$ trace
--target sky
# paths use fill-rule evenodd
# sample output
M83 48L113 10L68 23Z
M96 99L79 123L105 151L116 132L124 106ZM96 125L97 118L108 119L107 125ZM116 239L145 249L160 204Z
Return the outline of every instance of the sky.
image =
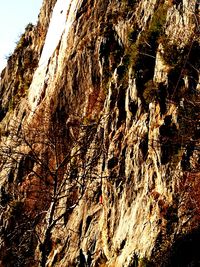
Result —
M5 67L6 63L6 57L13 52L15 47L16 47L16 43L19 39L21 34L23 33L25 28L28 23L36 24L39 12L42 5L43 0L0 0L0 71Z

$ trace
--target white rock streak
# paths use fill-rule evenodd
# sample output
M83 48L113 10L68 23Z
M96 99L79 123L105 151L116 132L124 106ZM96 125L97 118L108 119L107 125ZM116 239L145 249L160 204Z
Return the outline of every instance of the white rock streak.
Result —
M82 0L57 0L53 11L48 30L43 49L39 62L39 65L34 74L32 83L29 89L29 94L28 98L32 111L34 111L40 101L42 91L43 93L44 84L47 83L51 75L48 70L49 61L60 41L63 35L64 39L61 44L62 44L61 50L66 49L67 47L67 40L70 29L75 19L77 10L79 5ZM63 50L61 54L66 53ZM64 41L65 45L62 45Z
M66 15L69 11L71 3L70 2L72 1L68 0L57 0L57 2L54 8L52 16L47 34L45 42L40 60L39 65L42 65L48 62L49 59L55 50L61 38L63 32L65 28L66 20Z

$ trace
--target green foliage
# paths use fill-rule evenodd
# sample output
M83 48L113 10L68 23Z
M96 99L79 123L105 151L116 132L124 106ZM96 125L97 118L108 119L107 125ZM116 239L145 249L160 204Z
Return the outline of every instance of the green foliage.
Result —
M145 84L143 93L143 97L147 105L148 104L152 102L156 99L158 92L158 85L154 82L151 80L149 81Z
M163 56L164 61L169 65L173 67L177 67L182 66L185 55L184 50L183 48L179 48L177 45L173 44L171 44L167 37L162 36L164 37L161 40L161 41L163 48L164 51Z
M24 48L28 46L30 43L31 45L31 38L28 34L28 32L32 30L34 26L32 25L34 24L30 23L25 27L25 32L20 36L19 41L15 44L17 44L15 51L20 51Z
M158 86L152 82L154 74L154 70L155 64L156 54L160 39L164 34L164 25L166 21L167 9L167 5L163 4L160 4L154 13L150 21L148 26L141 32L139 26L135 24L133 25L132 29L129 30L128 35L129 45L126 49L126 61L128 65L127 69L131 66L135 74L137 89L138 87L138 96L140 97L144 104L148 105L151 102L157 97ZM126 72L121 69L121 73Z
M150 26L146 29L148 30L143 31L141 35L140 42L153 47L154 48L158 46L158 40L164 33L164 25L166 21L167 9L167 7L163 4L158 7L158 8L154 13L149 25Z
M167 6L166 8L165 4L161 4L163 5L160 5L156 11L155 11L151 21L149 29L150 35L154 34L155 36L156 37L161 36L164 32L163 27L166 21L167 10Z
M137 61L139 57L139 51L138 44L136 43L132 44L131 44L128 49L127 51L127 55L128 61L131 67L132 66L134 68L135 68Z
M153 265L151 261L144 257L145 258L140 258L139 261L138 267L152 267Z
M23 77L19 76L19 80L16 83L16 91L13 92L8 105L8 109L9 111L13 111L19 102L21 98L25 97L27 94L31 81L27 76L26 79L23 80Z
M16 50L18 50L24 47L24 45L26 41L25 34L22 34L18 42L17 41L17 45Z
M167 40L168 39L164 39L164 41L162 43L164 51L163 56L164 61L168 64L172 66L175 66L176 65L179 58L179 54L177 46L174 44L170 45Z
M158 7L158 8L155 12L149 25L148 28L141 32L139 39L137 39L139 32L138 28L135 24L133 27L128 33L128 37L130 44L128 49L127 50L127 54L129 57L130 64L137 70L137 69L141 69L142 65L146 65L144 61L148 61L148 66L150 61L152 61L153 57L155 57L157 46L158 48L158 40L164 33L163 27L166 20L167 9L165 5L163 4Z
M9 111L13 111L15 106L15 103L13 95L10 100L8 105L8 109Z
M13 68L18 71L16 73L16 77L13 82L13 86L12 95L10 98L8 105L8 110L10 111L14 110L14 109L19 102L21 98L26 96L30 85L31 84L33 72L37 65L38 61L38 54L28 47L32 41L30 36L23 34L22 34L13 55L9 57L10 64L10 68ZM28 24L30 25L27 25L28 28L32 27L32 25Z

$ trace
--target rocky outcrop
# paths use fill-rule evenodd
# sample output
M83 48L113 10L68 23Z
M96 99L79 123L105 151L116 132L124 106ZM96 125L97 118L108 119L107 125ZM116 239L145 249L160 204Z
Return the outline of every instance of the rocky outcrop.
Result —
M55 1L44 1L37 26L28 26L1 76L0 92L1 96L1 177L1 266L180 266L198 266L200 261L197 249L199 238L199 117L199 35L199 1L160 1L152 0L136 1L76 0L68 1L59 0Z

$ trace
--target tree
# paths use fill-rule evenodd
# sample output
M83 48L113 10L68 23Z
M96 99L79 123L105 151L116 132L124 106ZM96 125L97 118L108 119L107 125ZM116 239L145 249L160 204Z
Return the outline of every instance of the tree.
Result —
M10 176L14 165L19 171L15 175L15 193L9 194L2 191L2 208L9 206L9 211L13 213L11 217L17 220L17 224L14 228L12 224L4 230L13 242L13 246L7 243L6 247L11 247L9 253L14 254L13 257L17 257L19 262L17 266L28 266L25 261L27 258L25 251L29 254L32 252L26 249L28 247L34 250L39 242L40 258L40 266L45 267L48 256L51 250L51 237L53 229L60 224L66 224L69 215L78 204L90 182L99 178L95 168L103 152L101 138L95 136L97 128L98 122L91 121L83 124L80 118L73 116L69 117L65 125L61 122L59 118L48 116L41 121L38 116L31 124L26 121L22 123L11 122L10 133L10 138L5 141L0 149L1 168ZM37 232L41 226L43 230L42 235ZM19 129L15 129L14 125L19 125ZM23 213L23 220L21 217Z

